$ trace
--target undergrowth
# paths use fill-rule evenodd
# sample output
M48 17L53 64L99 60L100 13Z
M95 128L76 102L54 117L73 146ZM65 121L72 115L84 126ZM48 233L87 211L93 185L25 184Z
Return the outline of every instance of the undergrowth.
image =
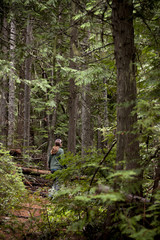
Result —
M103 153L90 152L82 159L79 155L74 156L69 154L65 156L64 162L68 167L51 175L52 178L58 177L61 188L58 192L54 193L50 203L47 209L47 214L44 218L45 226L51 226L52 230L59 229L57 240L64 235L64 228L66 233L76 233L83 239L109 239L113 240L124 239L146 239L150 240L154 239L158 239L160 232L159 224L160 222L160 206L159 202L160 196L160 191L156 191L154 198L154 202L151 201L152 195L147 188L147 184L148 180L150 185L152 180L148 179L147 170L145 168L145 175L142 180L143 192L144 197L140 196L140 191L138 195L139 182L138 177L139 171L127 171L123 170L119 171L115 171L115 148L102 165L99 164L103 158ZM148 174L150 174L149 169Z
M158 240L160 235L160 191L158 190L152 193L152 189L154 182L151 177L153 173L149 167L150 162L145 169L142 181L143 191L143 196L138 195L139 181L137 177L140 172L123 170L119 171L115 171L115 146L104 160L104 152L93 150L88 152L83 158L78 155L66 154L61 163L67 165L67 168L57 171L53 174L46 175L46 178L51 178L54 182L54 178L58 178L59 185L61 186L59 191L53 193L52 197L48 198L44 203L40 201L43 210L39 219L32 216L28 219L28 233L24 232L26 224L16 222L18 219L12 219L14 222L14 228L12 227L13 222L9 225L12 229L13 236L16 236L15 232L19 231L22 239L47 239L79 239L98 240L102 239L113 240L128 240L132 239L139 240ZM0 166L1 185L0 188L0 215L8 215L11 209L16 209L24 200L27 201L28 197L27 192L23 184L23 176L20 170L15 165L12 159L7 152L1 149ZM38 200L38 192L36 198Z

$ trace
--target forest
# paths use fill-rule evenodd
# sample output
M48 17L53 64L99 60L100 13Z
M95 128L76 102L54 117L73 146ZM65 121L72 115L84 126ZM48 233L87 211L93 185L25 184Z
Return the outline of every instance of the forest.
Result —
M0 0L0 156L0 239L37 240L160 240L160 80L160 0L155 0ZM48 167L49 155L56 139L61 139L64 155L60 162L64 168L51 174ZM54 193L52 186L53 182L58 179L60 189Z

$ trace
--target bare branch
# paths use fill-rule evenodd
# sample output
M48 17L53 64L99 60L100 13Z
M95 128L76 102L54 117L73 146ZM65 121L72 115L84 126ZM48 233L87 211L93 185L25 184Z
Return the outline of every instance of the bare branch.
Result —
M94 174L91 180L90 185L91 186L96 175L100 168L100 167L105 160L107 156L108 156L112 149L115 145L117 143L116 139L112 144L110 148L107 153L106 153L104 157L99 164L99 167L96 169Z

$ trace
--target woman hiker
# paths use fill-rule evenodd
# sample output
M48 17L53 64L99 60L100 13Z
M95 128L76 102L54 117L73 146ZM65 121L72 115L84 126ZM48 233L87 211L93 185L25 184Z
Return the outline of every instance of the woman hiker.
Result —
M50 168L51 173L53 173L58 170L61 170L63 168L59 161L60 161L61 158L64 153L64 150L62 148L62 140L60 139L56 139L55 141L55 145L53 146L49 156L48 164L49 170ZM57 181L57 177L54 182L53 186L56 191L59 190L59 186Z

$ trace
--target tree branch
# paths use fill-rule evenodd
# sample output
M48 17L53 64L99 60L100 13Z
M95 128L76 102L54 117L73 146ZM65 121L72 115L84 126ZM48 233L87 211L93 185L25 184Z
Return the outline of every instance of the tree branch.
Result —
M86 53L82 55L83 56L81 57L86 56L96 51L111 45L113 45L113 41L112 43L109 43L98 48L93 49L93 50Z
M104 157L99 164L99 167L96 169L94 174L91 180L90 185L91 186L96 175L100 168L100 167L105 160L106 158L109 154L114 146L117 142L116 139L112 144L110 148L107 153L106 153Z

